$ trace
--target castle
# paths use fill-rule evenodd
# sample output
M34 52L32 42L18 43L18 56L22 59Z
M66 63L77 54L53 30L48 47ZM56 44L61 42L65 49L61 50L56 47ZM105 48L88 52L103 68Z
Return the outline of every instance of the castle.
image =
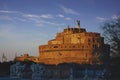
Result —
M76 28L72 28L68 26L63 32L61 32L57 33L55 39L49 40L47 45L40 45L39 48L39 55L38 57L30 56L27 54L26 54L23 56L19 56L14 59L17 61L23 61L27 60L37 62L37 63L52 64L69 63L87 64L98 63L100 64L103 63L103 60L109 58L109 54L110 46L104 43L104 39L105 38L101 37L100 33L92 32L87 32L86 29L82 28L81 29L80 22L81 21L77 21L77 26Z

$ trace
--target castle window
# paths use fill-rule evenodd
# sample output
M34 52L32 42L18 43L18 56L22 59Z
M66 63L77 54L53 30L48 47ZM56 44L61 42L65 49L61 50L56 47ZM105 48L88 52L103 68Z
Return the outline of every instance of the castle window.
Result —
M90 42L90 39L88 39L88 42Z
M95 39L98 41L96 42L99 42L99 38Z
M97 46L93 44L93 48L97 48Z
M94 44L95 40L93 37L93 42Z
M90 46L90 43L87 44Z
M58 46L54 46L54 48L58 48Z
M93 43L93 47L94 49L94 45Z
M100 47L100 44L98 44L97 47Z
M84 48L84 46L81 47Z
M72 47L75 48L75 46Z
M95 48L97 48L97 45L95 45Z
M87 52L85 55L86 59L87 57Z

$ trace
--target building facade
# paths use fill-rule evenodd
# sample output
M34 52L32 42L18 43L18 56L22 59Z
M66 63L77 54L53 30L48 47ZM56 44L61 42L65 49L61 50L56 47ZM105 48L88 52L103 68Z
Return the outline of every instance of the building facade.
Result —
M39 48L39 53L38 62L40 63L49 64L53 64L68 63L72 63L87 64L98 63L102 63L102 61L103 55L107 55L103 57L109 56L109 45L105 44L104 43L104 39L105 38L101 37L100 33L92 32L87 32L86 29L82 28L81 29L80 22L81 21L77 21L77 27L71 28L69 26L62 32L57 33L55 39L49 40L47 45L40 45ZM17 58L16 59L17 61Z

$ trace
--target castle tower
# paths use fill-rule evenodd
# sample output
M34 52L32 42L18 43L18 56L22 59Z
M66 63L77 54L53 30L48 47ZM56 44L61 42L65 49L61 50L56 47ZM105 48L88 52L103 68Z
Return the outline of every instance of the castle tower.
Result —
M103 55L108 54L109 54L109 45L108 47L105 43L104 45L104 38L99 34L101 33L93 32L87 32L86 29L85 29L80 26L80 22L81 21L77 20L77 28L72 28L68 26L68 27L63 30L63 32L59 32L57 33L55 38L48 41L48 44L44 45L40 45L39 48L39 55L40 53L38 60L37 58L37 62L47 64L54 64L56 65L62 63L76 63L83 64L102 63L101 59ZM16 58L18 59L16 60L23 60L23 61L27 59L27 60L31 60L34 61L35 57L29 57L29 56L25 54L24 56Z

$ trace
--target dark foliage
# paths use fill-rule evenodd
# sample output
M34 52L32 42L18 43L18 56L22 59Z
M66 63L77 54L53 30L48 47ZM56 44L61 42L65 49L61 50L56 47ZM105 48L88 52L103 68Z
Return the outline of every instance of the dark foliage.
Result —
M108 44L110 44L111 52L112 56L111 54L111 69L112 73L111 78L113 78L113 80L120 80L120 15L118 15L115 17L117 18L111 21L105 22L103 26L102 25L102 29L104 33L103 34L105 39Z
M14 64L16 62L9 61L11 62L4 62L0 63L0 74L1 78L3 76L9 76L10 72L10 65Z
M120 15L119 15L116 17L117 18L111 21L105 22L103 26L102 25L102 29L104 33L103 34L107 43L109 43L111 47L111 50L112 56L119 56L120 58Z

